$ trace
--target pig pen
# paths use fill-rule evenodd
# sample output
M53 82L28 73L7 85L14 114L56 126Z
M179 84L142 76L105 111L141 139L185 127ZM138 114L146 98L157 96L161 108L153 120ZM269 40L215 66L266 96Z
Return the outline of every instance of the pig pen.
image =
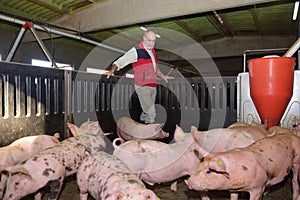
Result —
M133 79L124 76L107 78L98 74L76 71L63 70L12 63L0 62L1 79L0 84L0 123L1 130L0 139L0 146L6 145L21 137L38 134L52 134L59 132L62 140L71 136L66 123L68 122L79 125L88 120L99 121L100 125L104 132L112 132L111 140L116 137L116 121L121 117L126 116L138 121L142 111L134 87ZM165 141L170 142L177 123L186 131L189 131L191 126L196 126L200 130L206 130L210 128L226 127L236 121L237 107L237 92L236 77L210 77L200 78L177 78L166 83L160 80L157 90L156 102L157 110L157 123L164 123L163 130L171 134Z
M161 200L199 200L200 198L198 192L188 189L187 185L184 183L184 179L189 177L184 177L178 180L178 191L173 193L170 189L170 184L172 183L167 183L159 184L152 186L146 185L147 188L153 190L156 194ZM264 200L292 200L291 182L291 178L289 176L287 179L280 183L276 185L266 189L267 192L265 193ZM67 177L64 185L59 199L66 200L79 200L79 191L78 187L76 183L76 176ZM211 200L229 200L229 192L225 191L210 191L208 194ZM239 198L241 200L245 200L249 199L249 195L246 193L240 193ZM22 198L22 200L32 200L34 196L27 196L29 197ZM46 193L41 200L48 200L48 195ZM93 200L93 198L89 196L88 200Z

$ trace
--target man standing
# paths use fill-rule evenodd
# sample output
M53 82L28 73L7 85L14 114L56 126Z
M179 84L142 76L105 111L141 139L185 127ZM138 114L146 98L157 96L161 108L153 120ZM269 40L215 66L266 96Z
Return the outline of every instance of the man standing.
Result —
M134 71L134 79L136 92L140 102L143 111L139 119L147 124L156 122L155 121L156 114L155 109L156 88L157 84L157 76L159 76L167 82L168 82L168 79L172 79L175 77L166 76L159 70L158 65L158 61L154 47L156 40L156 32L153 28L148 28L145 32L143 36L143 41L140 42L139 45L132 48L112 64L112 69L104 74L109 78L116 70L119 70L131 63Z

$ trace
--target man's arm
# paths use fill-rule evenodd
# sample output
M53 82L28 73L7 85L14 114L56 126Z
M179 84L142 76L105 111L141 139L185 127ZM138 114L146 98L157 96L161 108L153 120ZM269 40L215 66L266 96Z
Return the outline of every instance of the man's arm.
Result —
M161 77L164 81L165 79L165 82L168 82L168 79L173 79L175 78L171 76L167 76L162 73L157 66L157 75Z
M129 64L132 63L137 62L137 53L135 48L134 47L132 48L122 56L115 61L112 65L111 70L110 70L107 72L103 74L108 76L106 77L108 78L115 73L114 72L119 70L123 68Z

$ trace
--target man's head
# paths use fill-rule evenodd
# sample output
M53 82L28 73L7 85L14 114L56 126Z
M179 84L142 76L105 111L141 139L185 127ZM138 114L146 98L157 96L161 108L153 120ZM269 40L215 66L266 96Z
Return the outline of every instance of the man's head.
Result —
M148 28L145 32L143 36L143 39L145 47L149 50L151 50L153 47L154 49L154 47L156 40L156 31L152 28Z

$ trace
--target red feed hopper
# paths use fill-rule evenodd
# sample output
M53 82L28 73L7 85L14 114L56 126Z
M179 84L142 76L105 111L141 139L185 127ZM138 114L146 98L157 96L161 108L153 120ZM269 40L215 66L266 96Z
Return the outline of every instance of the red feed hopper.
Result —
M254 59L248 61L249 74L250 88L250 94L260 117L262 122L267 122L267 127L269 128L273 126L278 125L283 114L292 96L293 88L294 68L295 62L295 58L291 57L267 57Z

